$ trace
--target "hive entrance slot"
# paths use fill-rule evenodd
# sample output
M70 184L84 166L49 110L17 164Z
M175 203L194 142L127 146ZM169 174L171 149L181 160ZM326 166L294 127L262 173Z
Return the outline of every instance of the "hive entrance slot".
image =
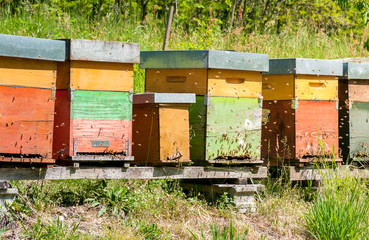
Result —
M246 155L240 155L236 156L218 156L215 158L213 159L216 160L230 160L228 161L235 160L250 160L251 158L250 156Z
M41 159L45 157L39 154L14 154L4 153L0 153L0 159L1 157L8 158L41 158Z
M184 82L186 81L186 77L184 76L167 76L166 79L167 82Z
M245 79L243 78L226 78L226 82L229 84L241 84L245 82Z
M325 83L317 82L309 82L309 87L312 88L321 88L326 87Z

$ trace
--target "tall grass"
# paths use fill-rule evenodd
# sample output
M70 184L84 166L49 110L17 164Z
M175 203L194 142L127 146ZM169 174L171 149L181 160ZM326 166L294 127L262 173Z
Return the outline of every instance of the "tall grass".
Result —
M236 28L230 32L221 30L218 22L209 22L199 21L198 26L189 31L174 22L170 38L169 49L220 49L269 54L271 58L288 57L301 57L330 59L352 57L365 57L367 53L363 46L367 39L367 28L362 35L358 36L337 33L329 36L325 34L323 30L301 25L293 29L287 29L279 34L268 34L248 33L242 28ZM65 38L73 38L107 40L140 43L141 50L161 50L165 27L152 19L148 19L144 22L125 21L112 13L105 16L98 20L87 19L83 16L72 16L67 13L58 14L46 9L34 9L30 7L20 12L11 13L4 9L0 10L0 33L56 39Z
M325 177L322 182L321 189L315 198L310 210L304 215L304 218L306 227L312 236L316 239L369 239L369 203L368 190L364 180L351 176L348 172L341 176L337 173L330 172L330 177Z

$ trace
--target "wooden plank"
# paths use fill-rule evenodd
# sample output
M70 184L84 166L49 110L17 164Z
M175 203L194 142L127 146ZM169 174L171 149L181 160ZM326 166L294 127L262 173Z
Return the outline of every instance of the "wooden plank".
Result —
M0 180L37 180L41 179L50 180L75 179L228 179L253 178L255 179L267 177L267 167L260 167L256 170L252 167L230 167L220 168L208 167L210 168L198 167L130 167L126 169L122 169L121 167L81 167L77 169L72 167L55 167L51 168L0 168Z
M72 136L72 130L70 122L70 95L68 90L57 90L56 93L55 105L54 126L53 149L53 159L63 159L73 155L73 145L70 145Z
M273 101L263 101L263 108L270 110L269 120L266 124L262 126L262 144L261 151L262 159L265 165L276 166L288 163L287 159L291 159L295 158L295 110L291 106L291 100L286 101L277 100Z
M211 97L211 102L207 110L206 150L206 160L223 159L244 159L246 163L251 160L260 160L261 126L261 109L257 98L244 98L222 97Z
M71 61L70 66L70 87L73 88L83 90L90 90L113 91L127 91L133 90L133 64L127 63L110 63L102 62L80 61Z
M295 96L300 100L338 100L338 78L334 76L321 76L301 75L297 75L295 81Z
M341 152L342 158L345 163L348 163L349 161L350 150L348 146L350 145L350 136L349 138L350 125L349 121L350 105L348 97L348 83L347 79L339 79L339 148Z
M138 43L128 43L108 41L87 40L83 39L66 39L68 51L68 59L72 60L89 61L109 62L128 63L140 63L140 48Z
M369 102L369 80L348 80L348 84L349 98L350 101L361 102Z
M352 102L352 108L350 109L349 118L350 129L349 136L350 141L349 146L347 146L350 150L350 158L359 157L369 157L369 102Z
M24 155L31 154L38 155L42 156L46 158L51 158L52 146L52 141L53 121L41 121L37 122L33 121L28 122L24 121L17 121L12 124L8 124L3 122L0 123L0 132L2 133L2 137L0 139L0 154L20 154Z
M62 89L66 90L70 88L70 62L69 60L64 62L59 62L57 65L56 86L56 89Z
M190 159L197 164L201 164L205 159L205 143L206 121L206 106L204 103L204 96L196 96L196 103L190 105L189 109L190 129Z
M263 76L262 85L262 93L264 100L290 100L295 97L294 96L294 75L291 74L287 75L265 75Z
M0 122L4 124L8 123L9 124L17 122L28 122L32 121L36 122L39 121L53 121L54 111L54 100L51 99L52 95L52 91L48 89L27 88L21 87L14 87L0 86Z
M333 154L337 158L339 157L338 142L338 111L336 108L336 101L299 101L296 113L296 158L323 156L323 153L327 158Z
M41 60L58 61L64 61L66 56L66 45L64 41L45 39L10 35L0 34L0 56L6 56L18 58L24 58Z
M55 163L55 160L53 159L42 158L24 157L5 157L0 155L0 162L6 163L4 162L11 163L35 163L50 164Z
M108 120L86 119L72 119L71 124L73 131L71 139L70 145L74 145L74 139L76 139L76 144L77 149L73 149L78 153L102 153L109 154L126 152L127 140L129 140L129 147L131 150L132 136L132 121L124 120ZM109 146L99 146L97 147L93 146L92 141L109 141Z
M269 59L269 70L266 74L272 75L285 74L297 74L314 75L339 76L343 76L343 65L342 61L338 60L313 59L302 58L286 58L282 59Z
M142 51L141 54L140 68L151 69L200 69L198 68L208 69L212 68L217 69L226 69L239 70L263 72L267 72L269 68L268 55L266 54L260 54L231 51L209 50L190 50L188 51L178 50L172 51Z
M56 77L56 72L57 66L56 62L46 61L27 59L22 59L6 57L0 57L0 85L16 86L20 86L40 88L50 88L55 87Z
M71 108L71 118L76 119L89 119L112 120L121 120L132 121L132 104L129 98L131 94L127 92L118 92L96 91L91 91L77 90L71 95L73 96Z
M159 104L159 128L160 150L160 160L164 162L190 162L189 145L189 117L188 110L189 104Z
M194 93L198 95L203 95L207 93L207 69L146 69L146 92L173 93Z
M155 104L133 104L133 142L132 147L133 149L134 163L139 163L150 164L159 162L160 157L159 150L159 125L158 121L159 117L158 108L154 108Z
M226 96L235 97L246 97L257 98L261 96L262 92L262 76L260 72L243 71L239 70L217 69L210 69L208 72L208 93L212 96L217 96L228 97Z
M51 158L52 137L53 127L54 100L51 100L51 90L43 89L30 88L12 87L0 86L0 131L3 135L0 139L0 153L19 154L38 154L46 157Z

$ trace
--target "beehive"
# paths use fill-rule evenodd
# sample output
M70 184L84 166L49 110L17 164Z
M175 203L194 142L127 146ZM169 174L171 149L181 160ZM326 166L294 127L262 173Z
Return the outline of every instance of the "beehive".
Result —
M131 43L109 42L71 39L66 41L67 45L67 61L58 65L55 117L53 158L59 159L70 159L74 161L124 161L133 159L131 150L132 138L132 107L133 77L133 63L139 63L139 45Z
M152 92L189 93L196 93L196 104L192 104L190 108L190 119L191 137L190 158L197 164L205 165L210 163L225 164L238 164L257 163L260 159L262 84L262 72L268 71L268 55L236 52L232 51L219 51L206 50L202 51L163 51L141 52L141 60L140 67L146 69L146 91Z
M190 138L189 131L189 105L196 102L196 98L195 94L177 93L145 93L143 94L134 94L133 99L133 154L135 157L135 163L142 163L148 165L155 165L172 164L190 162L189 143Z
M338 76L342 76L342 65L339 61L294 58L292 59L270 59L269 73L264 74L263 81L263 93L264 99L263 108L270 110L269 121L263 126L262 135L262 156L264 163L273 166L281 164L294 164L308 162L324 157L340 161L338 147Z
M0 130L1 134L0 143L0 162L31 162L52 163L52 148L56 78L57 62L65 61L65 43L61 41L33 38L7 35L0 34Z
M340 134L340 148L342 149L343 161L352 160L369 160L369 63L353 62L344 63L344 76L339 79L339 87L340 109L339 114L340 124L339 128Z

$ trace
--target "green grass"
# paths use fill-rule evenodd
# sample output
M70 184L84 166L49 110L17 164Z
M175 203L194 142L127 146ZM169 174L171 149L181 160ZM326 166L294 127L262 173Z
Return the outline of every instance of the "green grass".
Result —
M338 176L333 173L331 173L329 178L325 178L322 183L320 192L316 196L310 210L304 214L305 225L308 230L315 239L368 239L369 233L369 205L368 190L364 180L347 175L343 176Z

